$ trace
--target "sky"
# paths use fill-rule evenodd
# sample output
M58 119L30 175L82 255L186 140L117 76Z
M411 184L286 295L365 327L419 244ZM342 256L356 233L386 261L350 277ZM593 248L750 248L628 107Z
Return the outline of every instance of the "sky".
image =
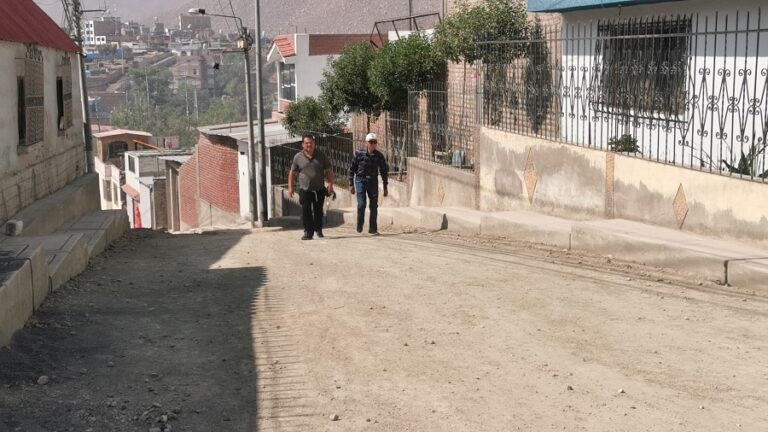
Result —
M141 18L153 13L159 12L159 7L168 8L171 1L145 0L81 0L83 5L83 10L94 9L104 9L105 7L110 10L106 15L136 19ZM60 25L64 24L64 17L62 4L62 0L33 0L39 6ZM87 16L99 16L100 12L87 14Z

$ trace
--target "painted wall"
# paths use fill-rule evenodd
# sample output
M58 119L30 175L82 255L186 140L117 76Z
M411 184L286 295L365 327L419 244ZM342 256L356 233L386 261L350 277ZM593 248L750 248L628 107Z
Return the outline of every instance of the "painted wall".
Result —
M471 208L478 208L478 176L473 172L460 170L436 163L413 158L408 158L408 181L410 193L408 202L410 206L461 206Z
M72 78L72 126L64 131L58 131L57 122L56 77L63 52L45 47L39 47L43 56L44 80L45 129L43 142L20 150L18 143L17 90L15 78L22 69L16 70L22 62L17 62L17 58L25 58L26 45L0 41L0 76L4 77L0 82L0 100L5 101L0 106L0 202L0 221L4 221L36 200L55 192L83 174L85 169L83 132L77 57L70 54Z
M751 145L762 146L768 136L768 126L763 119L768 107L768 95L764 93L768 82L768 15L765 11L761 17L757 10L765 3L759 0L742 0L728 4L715 0L697 0L646 5L593 9L563 13L562 35L564 39L560 79L564 90L555 93L566 95L562 100L563 114L560 127L561 139L606 150L609 140L627 134L634 136L644 158L691 167L727 171L724 161L737 166L742 151L747 154ZM654 66L660 68L678 68L684 82L679 93L686 101L676 113L631 112L629 122L623 122L620 115L605 113L619 110L598 104L599 89L610 84L601 82L602 55L597 51L598 20L669 16L692 15L692 32L701 34L688 38L688 57L684 61L666 62ZM759 173L768 168L765 157L757 160ZM732 33L736 30L761 28L762 32ZM624 73L629 74L634 65L627 63ZM654 67L642 62L642 68Z
M479 191L479 210L490 211L527 209L560 216L579 219L621 218L725 238L736 238L768 245L768 202L764 198L768 190L768 185L742 179L711 174L645 160L626 155L585 148L488 129L480 128L478 140L480 144Z

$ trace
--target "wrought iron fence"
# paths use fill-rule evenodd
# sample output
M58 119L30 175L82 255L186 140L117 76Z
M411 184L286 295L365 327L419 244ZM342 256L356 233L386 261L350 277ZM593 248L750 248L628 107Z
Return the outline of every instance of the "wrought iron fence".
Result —
M467 170L474 169L473 129L476 125L475 116L475 102L476 96L475 81L470 78L461 82L448 84L444 82L431 83L423 89L409 92L408 112L385 112L378 116L358 115L353 119L352 129L354 142L358 148L363 148L365 135L371 131L379 136L379 149L385 155L393 174L403 174L407 169L407 157L413 157Z
M470 170L474 168L474 156L473 129L475 125L475 81L470 79L457 83L433 83L421 90L409 92L409 144L408 155L457 168Z
M350 168L354 152L354 148L351 134L346 134L331 136L323 136L317 133L316 138L317 149L323 152L329 158L334 174L336 184L346 185L348 172ZM269 147L271 173L272 177L272 184L287 184L291 164L295 155L302 150L301 137L287 135L278 137L270 137L267 143Z
M365 136L369 133L375 133L378 138L378 150L383 153L390 167L390 174L401 177L407 167L407 150L410 137L408 119L406 113L402 112L388 111L376 116L360 113L354 116L352 123L352 138L356 149L361 149L365 147Z
M764 181L768 175L766 152L768 132L768 29L759 10L745 13L622 19L570 25L563 28L534 26L531 41L482 42L476 46L482 60L478 66L478 120L485 126L577 145L632 154L647 159L694 169Z

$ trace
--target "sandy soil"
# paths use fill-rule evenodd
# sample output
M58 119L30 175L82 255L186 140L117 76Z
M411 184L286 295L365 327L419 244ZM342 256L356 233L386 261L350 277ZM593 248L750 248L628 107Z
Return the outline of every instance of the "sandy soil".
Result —
M92 263L86 272L53 295L7 348L0 350L0 431L496 431L766 431L768 422L768 295L712 285L684 275L617 262L609 257L588 256L496 239L462 238L446 234L390 232L374 239L342 228L327 231L327 239L302 242L298 231L235 231L176 236L146 232L133 233Z

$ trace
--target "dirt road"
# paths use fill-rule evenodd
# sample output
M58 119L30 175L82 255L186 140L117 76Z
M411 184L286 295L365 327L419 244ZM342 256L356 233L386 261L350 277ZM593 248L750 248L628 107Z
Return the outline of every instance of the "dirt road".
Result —
M378 238L363 237L345 229L334 229L323 240L299 241L297 231L250 232L242 231L176 236L145 232L132 234L92 264L88 271L52 296L9 348L0 351L0 431L519 431L768 431L768 295L709 285L686 277L615 262L608 257L591 257L497 240L462 239L443 234L390 233Z

